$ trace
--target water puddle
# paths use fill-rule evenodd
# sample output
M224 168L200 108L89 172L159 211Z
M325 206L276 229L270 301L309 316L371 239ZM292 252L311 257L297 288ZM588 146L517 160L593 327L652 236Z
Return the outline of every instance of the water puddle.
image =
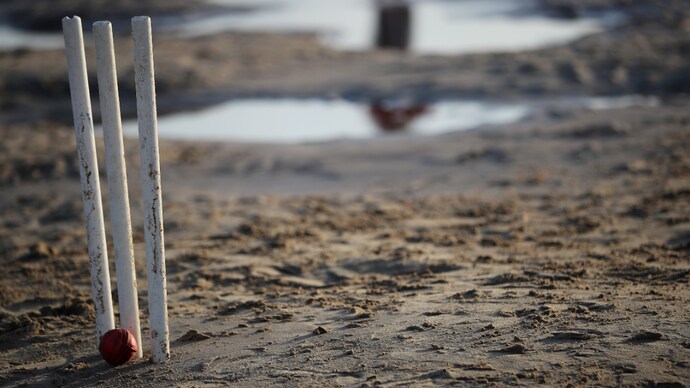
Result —
M64 41L62 35L57 33L44 33L25 31L17 29L4 25L0 24L0 51L6 51L18 49L27 49L27 48L40 50L45 49L56 49L64 47Z
M227 31L262 32L317 32L324 43L336 49L349 50L368 50L376 47L396 47L422 54L459 54L483 52L504 52L525 50L564 44L586 35L602 31L616 22L618 17L610 14L569 20L551 18L536 12L536 0L416 0L402 9L380 8L375 0L212 0L222 5L238 6L254 9L249 11L218 13L202 17L188 18L182 17L157 19L153 24L159 30L176 33L186 36L202 36ZM61 48L63 44L61 33L39 33L27 32L0 25L0 50ZM381 39L381 33L397 37Z
M180 30L186 35L199 36L225 31L319 32L323 42L337 49L350 50L367 50L379 45L380 28L398 35L408 36L403 48L418 54L464 54L469 53L518 51L564 44L586 35L602 31L615 22L616 17L610 15L569 20L552 18L535 13L536 2L532 0L463 0L459 1L439 0L423 0L411 2L405 10L386 12L384 8L379 8L374 0L344 0L334 1L312 0L213 0L224 5L250 5L259 6L255 11L241 14L223 14L185 24Z
M426 105L402 100L376 102L368 104L343 100L299 99L256 99L236 100L202 110L163 116L159 118L159 134L161 138L190 140L256 142L263 143L288 143L319 142L346 139L369 139L396 136L419 136L432 135L487 126L503 125L517 122L534 113L556 108L579 109L607 109L658 105L658 100L652 97L626 96L613 98L574 98L557 101L520 103L483 102L461 100L448 100ZM124 122L125 136L138 137L136 120Z

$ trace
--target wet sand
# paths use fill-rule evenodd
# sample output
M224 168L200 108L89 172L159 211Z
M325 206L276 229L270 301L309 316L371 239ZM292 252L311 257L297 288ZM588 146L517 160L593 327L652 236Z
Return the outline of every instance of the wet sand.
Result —
M72 127L52 121L4 124L0 132L0 386L375 385L682 386L690 381L690 101L686 95L666 90L662 106L598 112L551 112L514 125L425 138L383 139L286 146L161 141L172 359L165 365L153 366L145 360L110 368L98 356ZM144 339L148 337L137 145L135 141L126 141ZM520 58L541 57L543 66L554 66L559 57L552 53L597 46L586 42L609 38L592 37L567 47L524 54L482 56L517 65ZM669 51L667 59L633 55L636 51L618 51L601 60L637 58L652 69L682 68L681 54ZM681 46L683 38L676 28L674 35L662 29L644 39L656 42L676 41L679 46L651 45L650 54ZM509 85L512 72L477 75L484 85ZM398 64L404 70L406 61L442 62L450 70L461 58L404 58ZM561 77L533 76L567 91L570 84ZM670 74L661 70L642 73L650 86ZM384 79L398 90L419 90L419 84ZM367 54L337 54L356 56L376 69L381 64ZM285 80L307 94L311 84ZM428 81L444 73L429 70ZM370 54L381 58L394 58L397 54Z

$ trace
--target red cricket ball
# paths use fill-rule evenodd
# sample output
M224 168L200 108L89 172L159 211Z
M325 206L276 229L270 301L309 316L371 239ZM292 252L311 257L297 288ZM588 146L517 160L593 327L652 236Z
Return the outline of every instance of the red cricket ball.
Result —
M116 328L105 333L101 338L99 346L99 351L105 361L114 366L122 365L135 358L138 350L138 345L134 336L127 330L123 328Z

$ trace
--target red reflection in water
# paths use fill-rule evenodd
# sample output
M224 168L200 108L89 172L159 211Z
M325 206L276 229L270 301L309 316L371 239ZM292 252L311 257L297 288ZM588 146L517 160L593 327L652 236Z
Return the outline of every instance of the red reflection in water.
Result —
M394 106L389 106L386 104L378 102L371 103L369 111L371 116L378 126L383 130L389 132L404 130L410 122L422 115L429 112L428 106L421 104L413 104Z

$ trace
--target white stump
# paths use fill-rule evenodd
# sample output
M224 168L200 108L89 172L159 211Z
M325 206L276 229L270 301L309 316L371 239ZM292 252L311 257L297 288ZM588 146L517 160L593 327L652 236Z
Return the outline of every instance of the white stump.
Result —
M166 274L164 248L162 202L155 92L151 23L149 17L141 16L132 18L132 26L134 46L134 62L140 147L142 189L145 220L144 229L147 259L148 300L152 343L152 359L154 363L164 362L170 358L167 310Z
M106 165L110 200L112 232L115 252L119 311L120 309L120 325L134 335L138 345L138 359L143 356L141 337L135 263L133 253L130 212L128 197L128 190L119 101L115 57L111 22L101 21L93 24L94 39L96 52L97 70L106 157Z
M91 274L91 279L95 308L96 328L99 338L108 331L114 328L114 319L107 256L107 252L96 151L84 48L81 20L77 15L72 18L65 17L62 21L68 68L68 72L74 120L82 190L83 207L86 220L88 249Z

